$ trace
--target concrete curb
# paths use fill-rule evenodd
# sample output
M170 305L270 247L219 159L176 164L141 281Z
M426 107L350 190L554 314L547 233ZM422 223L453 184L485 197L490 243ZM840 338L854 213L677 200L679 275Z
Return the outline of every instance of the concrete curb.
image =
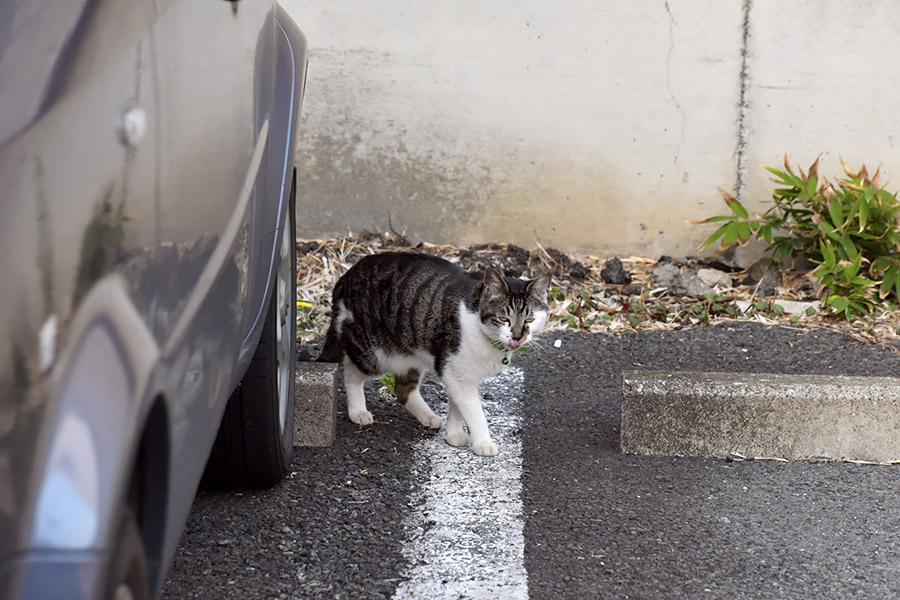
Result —
M324 447L332 445L336 437L336 406L338 365L329 363L298 362L295 375L294 445L299 446Z
M621 414L621 448L624 453L716 457L726 457L732 453L799 460L822 458L887 462L900 460L900 378L714 373L693 373L625 372L623 376L623 398Z

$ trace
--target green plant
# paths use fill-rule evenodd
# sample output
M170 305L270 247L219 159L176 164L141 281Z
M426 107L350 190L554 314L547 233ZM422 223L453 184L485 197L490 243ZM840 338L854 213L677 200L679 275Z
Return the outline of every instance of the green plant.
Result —
M712 217L695 223L722 223L719 227L699 248L704 249L719 240L721 249L746 244L753 236L768 243L767 249L778 264L790 259L804 258L818 265L813 272L820 286L826 309L833 313L842 313L849 322L861 315L867 315L893 297L895 301L900 300L900 204L895 193L888 192L880 182L880 168L871 178L864 165L855 173L841 160L845 176L832 183L818 173L819 157L806 172L794 170L785 155L783 170L765 166L777 187L773 190L772 205L763 215L752 216L736 198L723 190L719 190L732 214Z
M396 381L394 374L387 373L382 376L379 381L381 385L390 390L395 391Z
M595 314L601 309L597 303L587 291L582 289L577 291L574 301L568 304L566 308L566 314L562 317L572 329L589 329L596 321L596 317L588 317L589 314Z

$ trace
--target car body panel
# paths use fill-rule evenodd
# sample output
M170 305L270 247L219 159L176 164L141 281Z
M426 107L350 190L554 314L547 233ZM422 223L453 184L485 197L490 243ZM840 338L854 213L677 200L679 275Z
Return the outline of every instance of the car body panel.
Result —
M44 597L27 591L48 573L78 573L70 597L95 597L128 486L149 412L161 401L169 455L163 481L166 501L153 508L162 532L147 532L160 540L149 546L156 590L173 555L228 397L244 373L258 341L288 201L306 65L306 39L275 2L230 3L207 0L88 0L48 17L50 1L36 0L31 9L2 14L39 32L42 19L52 21L51 34L32 36L37 46L28 48L26 30L0 35L0 74L13 58L31 52L44 67L29 82L30 94L0 92L0 107L8 100L22 106L0 118L0 227L0 275L6 283L0 293L0 597Z

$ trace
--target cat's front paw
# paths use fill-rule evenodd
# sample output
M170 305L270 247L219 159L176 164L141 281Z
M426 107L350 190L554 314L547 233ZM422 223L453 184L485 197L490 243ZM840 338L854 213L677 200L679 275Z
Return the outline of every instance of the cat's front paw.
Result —
M430 414L432 415L427 415L420 419L419 419L422 424L431 429L440 429L443 424L443 420L439 416L435 414Z
M496 456L498 453L498 448L496 444L489 440L478 444L473 445L472 450L476 455L483 456Z
M448 444L455 447L463 447L467 446L469 442L469 438L468 434L464 431L459 431L457 432L447 432L445 439Z
M366 410L360 410L362 411L349 412L348 415L351 421L359 425L371 425L373 422L373 417L372 413Z

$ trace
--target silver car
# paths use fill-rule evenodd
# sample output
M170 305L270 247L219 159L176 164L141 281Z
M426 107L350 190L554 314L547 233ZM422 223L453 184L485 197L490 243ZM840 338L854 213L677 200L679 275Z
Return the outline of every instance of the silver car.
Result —
M157 596L201 478L213 486L266 486L280 481L291 463L295 346L295 145L307 60L305 36L276 2L261 0L0 0L0 598L143 598Z

